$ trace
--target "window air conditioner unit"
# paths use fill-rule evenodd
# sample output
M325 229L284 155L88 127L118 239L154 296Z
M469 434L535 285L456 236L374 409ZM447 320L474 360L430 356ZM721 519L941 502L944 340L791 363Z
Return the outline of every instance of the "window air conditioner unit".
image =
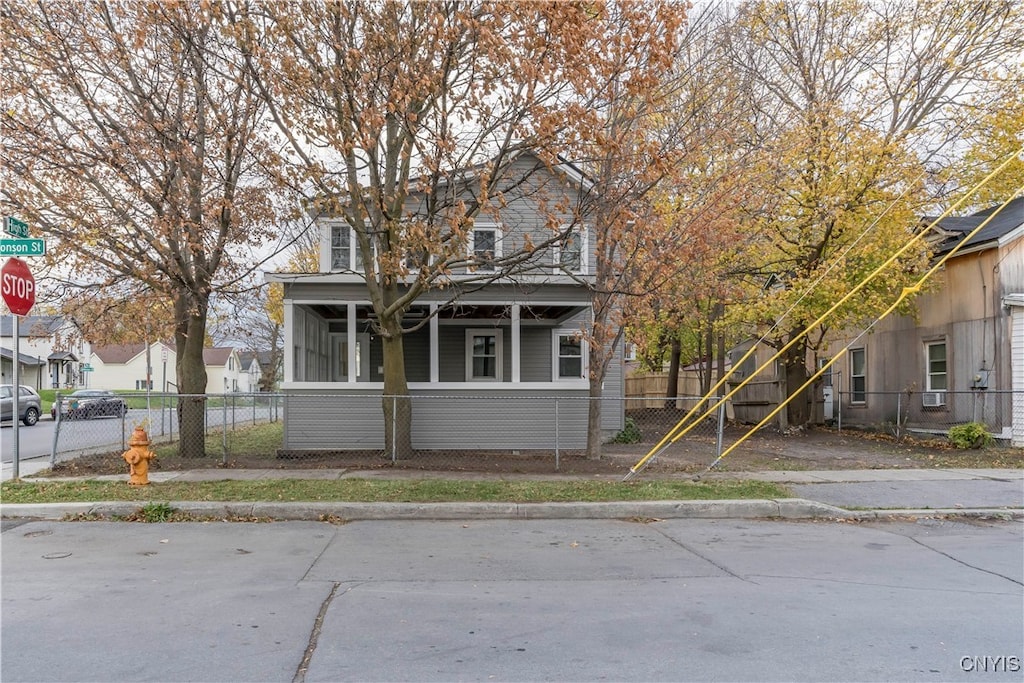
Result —
M922 397L922 403L924 408L930 408L941 407L945 405L945 392L923 392Z

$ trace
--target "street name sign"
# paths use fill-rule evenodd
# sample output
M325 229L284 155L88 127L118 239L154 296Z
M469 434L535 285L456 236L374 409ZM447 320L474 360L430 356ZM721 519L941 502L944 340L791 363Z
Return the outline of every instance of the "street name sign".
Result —
M23 238L28 238L28 224L16 218L8 216L4 220L4 229L6 233L14 237Z
M0 256L17 256L26 257L41 256L45 254L46 246L44 239L0 239Z
M26 316L35 304L35 281L26 263L18 258L9 258L0 270L0 294L13 315L20 316Z

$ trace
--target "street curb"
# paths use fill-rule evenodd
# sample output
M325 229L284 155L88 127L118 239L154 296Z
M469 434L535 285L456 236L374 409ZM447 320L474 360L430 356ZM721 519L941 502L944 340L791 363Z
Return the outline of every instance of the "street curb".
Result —
M810 500L791 498L771 500L637 501L542 503L347 503L268 502L240 503L194 501L170 503L173 510L203 518L224 519L269 519L277 521L369 520L600 519L718 519L872 520L932 517L952 517L1024 519L1024 509L985 508L912 509L852 511ZM107 519L123 518L138 513L143 503L133 502L112 502L45 504L0 504L0 518L58 520L79 516Z
M253 518L285 521L334 519L351 520L471 520L494 519L616 519L637 518L752 519L765 518L810 519L851 518L853 514L843 509L804 499L779 499L774 500L625 501L536 503L474 502L445 503L253 502L241 503L193 501L169 503L174 510L202 517L222 519ZM138 512L144 504L137 501L47 504L0 504L0 518L62 519L69 516L86 516L106 519L129 516Z

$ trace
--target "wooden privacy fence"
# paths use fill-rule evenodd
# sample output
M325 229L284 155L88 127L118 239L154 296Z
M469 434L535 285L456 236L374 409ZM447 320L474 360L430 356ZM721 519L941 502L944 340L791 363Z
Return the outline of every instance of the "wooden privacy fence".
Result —
M642 372L634 372L625 379L626 410L635 410L647 408L664 408L669 379L667 373ZM681 397L703 396L699 377L694 373L688 373L680 372L676 395Z

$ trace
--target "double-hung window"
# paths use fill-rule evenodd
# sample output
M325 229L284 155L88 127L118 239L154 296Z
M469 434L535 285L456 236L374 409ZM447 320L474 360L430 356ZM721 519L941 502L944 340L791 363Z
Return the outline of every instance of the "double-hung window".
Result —
M503 363L502 346L503 333L501 329L491 328L492 329L474 330L466 330L466 376L468 381L502 381L502 367Z
M488 227L474 227L472 231L472 256L475 261L474 270L492 273L496 269L495 262L501 256L500 249L500 230L496 227L486 226Z
M946 345L943 340L942 342L935 342L926 344L927 365L926 378L926 391L933 392L943 392L947 390L947 368Z
M361 251L352 228L348 224L342 223L331 224L330 257L330 271L363 271Z
M850 349L851 387L851 402L861 404L866 402L866 351L864 348Z
M556 379L579 379L585 377L584 343L579 333L558 333L556 340Z
M558 272L567 272L575 274L584 274L586 270L586 234L579 230L571 230L565 236L563 241L556 246L556 263Z

